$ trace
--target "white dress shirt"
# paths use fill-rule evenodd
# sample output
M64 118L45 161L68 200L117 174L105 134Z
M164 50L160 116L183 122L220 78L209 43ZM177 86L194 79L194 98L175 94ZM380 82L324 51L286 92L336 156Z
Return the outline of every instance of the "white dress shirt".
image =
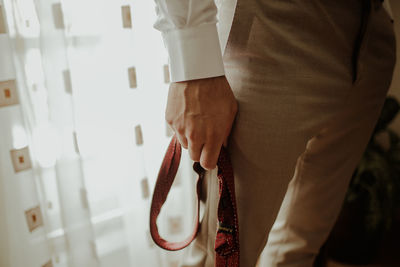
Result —
M222 57L232 23L237 0L208 0L155 0L157 19L154 24L154 28L161 31L164 43L169 55L169 64L170 68L171 82L175 82L196 79L220 76L225 75ZM217 16L218 12L226 12L223 18L230 18L217 26ZM393 18L388 1L384 0L384 6L389 15ZM217 8L217 4L224 6L223 10Z

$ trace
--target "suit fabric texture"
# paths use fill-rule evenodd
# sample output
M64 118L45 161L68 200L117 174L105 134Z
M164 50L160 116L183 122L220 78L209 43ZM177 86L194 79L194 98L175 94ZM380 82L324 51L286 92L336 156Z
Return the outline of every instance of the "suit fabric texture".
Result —
M392 79L396 55L396 44L392 20L379 0L344 0L326 1L316 0L304 1L300 0L280 1L238 0L223 57L225 73L238 102L239 109L229 140L229 147L235 178L240 234L240 267L254 267L262 252L262 266L270 267L281 266L311 267L314 259L333 226L338 215L352 174L366 147L381 110ZM218 196L217 169L207 172L203 187L205 208L198 237L186 251L180 267L214 267L214 244L217 225L217 202ZM362 19L369 5L367 19ZM224 18L223 13L219 21L224 24Z

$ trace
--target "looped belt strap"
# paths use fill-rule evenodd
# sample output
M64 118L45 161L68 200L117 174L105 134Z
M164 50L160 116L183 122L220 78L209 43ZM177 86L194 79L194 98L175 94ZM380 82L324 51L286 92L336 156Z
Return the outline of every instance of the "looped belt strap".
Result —
M218 213L218 228L215 243L215 250L216 254L215 263L215 267L239 267L239 235L237 211L235 196L235 191L233 171L228 153L224 147L222 147L217 163L218 169L219 194ZM153 241L160 247L167 250L174 251L182 249L189 245L195 238L199 229L199 215L201 187L201 181L204 179L205 171L197 161L193 165L193 169L198 175L196 187L197 187L197 203L196 222L193 231L184 241L178 242L171 242L167 241L160 236L157 225L157 219L162 207L166 200L179 166L181 155L181 146L174 134L169 145L162 163L155 186L151 205L150 216L150 231Z

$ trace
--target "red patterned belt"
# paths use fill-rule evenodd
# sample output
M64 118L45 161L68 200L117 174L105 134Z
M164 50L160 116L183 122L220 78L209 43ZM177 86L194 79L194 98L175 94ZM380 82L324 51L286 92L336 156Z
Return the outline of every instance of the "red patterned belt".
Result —
M215 263L216 267L239 267L239 236L238 221L235 197L235 191L233 171L228 153L224 147L222 147L217 163L218 169L219 192L218 215L218 226L215 244L215 250L216 254ZM150 229L151 235L155 243L161 248L172 251L183 249L191 243L197 235L199 228L199 211L201 188L201 182L204 177L205 171L197 161L193 165L194 171L198 174L197 183L197 201L196 224L191 235L181 242L169 242L162 238L159 233L156 221L162 207L166 200L179 166L181 155L181 146L174 134L167 150L159 172L154 191L151 205L150 216Z

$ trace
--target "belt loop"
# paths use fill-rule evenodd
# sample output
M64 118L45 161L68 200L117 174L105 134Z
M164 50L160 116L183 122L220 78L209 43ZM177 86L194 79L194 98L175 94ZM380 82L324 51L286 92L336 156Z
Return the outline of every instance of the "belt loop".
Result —
M360 62L359 62L361 54L366 42L366 36L368 27L370 20L372 9L372 1L375 1L373 0L362 0L363 4L362 5L361 24L356 41L354 49L352 58L353 68L353 85L359 78L360 66Z

